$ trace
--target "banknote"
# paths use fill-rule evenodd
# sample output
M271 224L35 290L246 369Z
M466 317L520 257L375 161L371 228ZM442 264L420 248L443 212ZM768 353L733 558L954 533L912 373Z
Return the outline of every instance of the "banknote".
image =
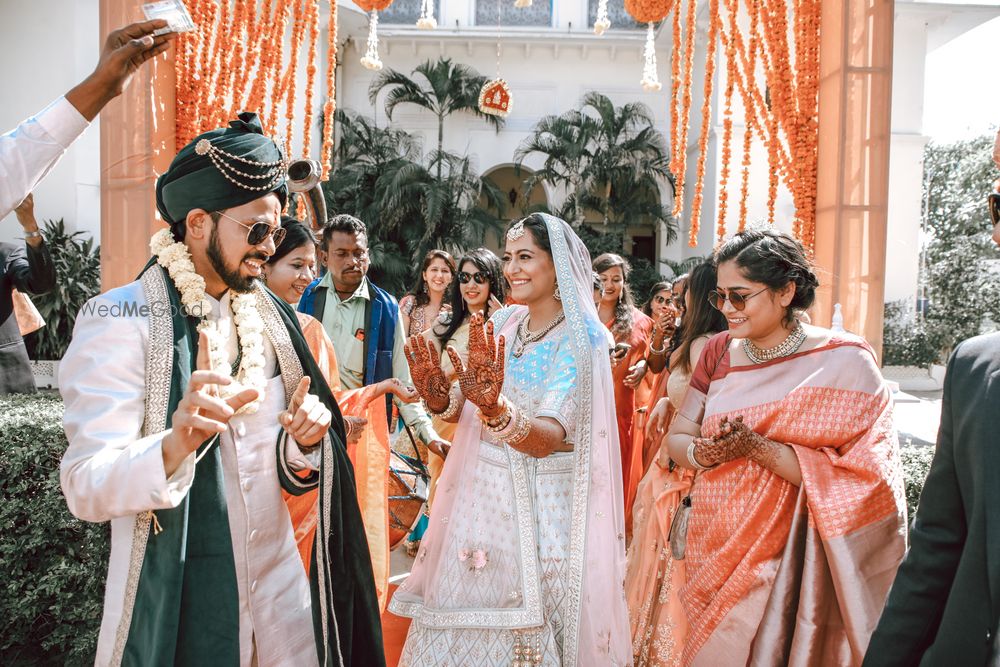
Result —
M168 26L155 31L154 36L171 32L181 33L195 30L196 26L182 0L162 0L143 4L143 11L147 20L162 19L168 21Z

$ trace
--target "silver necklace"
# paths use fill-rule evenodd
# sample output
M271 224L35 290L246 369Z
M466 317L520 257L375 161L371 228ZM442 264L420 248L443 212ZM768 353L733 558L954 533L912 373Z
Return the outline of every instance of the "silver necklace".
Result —
M527 345L539 341L543 338L557 326L565 320L565 313L561 313L538 332L531 332L527 326L528 316L525 317L519 325L517 330L515 343L512 353L515 358L520 358L523 354Z
M748 357L755 365L793 354L802 346L807 336L800 322L780 344L774 347L766 349L759 348L747 338L742 342L743 350Z

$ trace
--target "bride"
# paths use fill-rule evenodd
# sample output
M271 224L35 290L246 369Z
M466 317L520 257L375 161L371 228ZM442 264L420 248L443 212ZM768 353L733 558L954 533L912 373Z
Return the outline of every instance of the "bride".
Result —
M460 381L451 390L434 348L420 337L411 338L406 350L415 385L432 411L460 424L436 493L434 513L411 572L390 603L391 612L413 618L400 663L409 667L474 664L489 667L624 665L631 664L628 617L624 599L624 538L621 472L606 335L593 303L591 263L587 249L568 224L548 215L534 214L511 226L505 239L504 274L519 305L498 311L484 327L481 314L471 320L467 365L449 348Z

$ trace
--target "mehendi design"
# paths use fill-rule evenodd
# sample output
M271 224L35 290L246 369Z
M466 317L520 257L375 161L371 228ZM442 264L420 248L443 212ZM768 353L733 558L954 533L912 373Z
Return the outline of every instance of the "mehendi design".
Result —
M436 351L431 343L427 341L420 335L411 336L409 343L403 348L409 365L414 386L431 412L439 414L447 410L449 403L450 384L440 366Z

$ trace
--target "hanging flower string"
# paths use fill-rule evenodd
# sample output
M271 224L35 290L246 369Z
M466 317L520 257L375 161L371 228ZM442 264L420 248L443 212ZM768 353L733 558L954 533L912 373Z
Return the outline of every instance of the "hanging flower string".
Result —
M328 55L326 74L326 98L323 111L323 138L320 158L322 166L322 177L324 181L329 179L332 156L334 119L336 108L336 80L337 44L337 3L333 2L329 4L331 13L329 22L327 51Z
M296 123L303 123L301 153L307 157L311 152L319 60L320 0L261 0L254 2L239 0L184 0L198 30L179 36L176 55L177 67L175 106L175 146L178 151L200 133L225 125L237 112L245 110L258 113L266 134L283 136L286 150L290 149ZM337 20L336 3L331 3L328 30L324 116L332 119L334 110ZM329 176L328 164L332 149L332 123L324 123L320 160L324 165L324 180ZM296 85L304 68L305 91ZM381 8L387 7L392 0L377 0ZM297 99L300 92L305 96L301 102ZM285 41L290 44L286 58Z
M378 51L378 37L377 33L378 19L378 14L376 10L372 10L370 15L369 28L365 54L361 59L361 64L366 68L371 70L378 71L383 68L383 64L380 59Z
M416 23L417 29L432 30L436 28L438 24L434 14L434 0L422 0L421 10L421 14Z
M819 41L821 0L710 0L701 122L690 218L689 244L696 245L700 224L709 131L712 119L712 85L719 41L723 47L726 81L721 114L722 127L716 236L721 239L727 232L730 179L732 172L733 99L739 94L744 112L744 126L738 228L743 230L747 223L754 138L762 142L767 158L768 182L766 197L767 218L773 223L777 216L776 204L783 185L791 195L795 209L792 230L808 249L814 249L818 152ZM671 168L675 181L674 216L682 212L687 171L687 135L691 120L694 44L697 0L687 1L687 20L682 22L680 0L674 4L670 114ZM626 8L638 19L637 12L651 8L655 0L626 0ZM737 18L743 13L749 18L749 27L745 32Z
M645 43L643 56L644 62L643 75L641 81L641 85L644 91L651 92L661 91L662 85L659 80L657 70L657 64L655 50L655 35L654 24L651 22L647 24L647 35Z
M599 36L604 34L611 26L608 10L608 0L599 0L598 6L596 14L596 18L593 29L594 33Z

